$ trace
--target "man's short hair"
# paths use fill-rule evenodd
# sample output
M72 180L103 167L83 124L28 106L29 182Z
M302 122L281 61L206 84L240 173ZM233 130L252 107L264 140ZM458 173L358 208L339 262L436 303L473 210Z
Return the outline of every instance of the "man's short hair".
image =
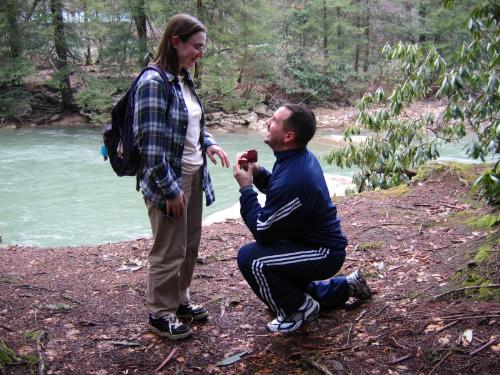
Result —
M295 133L296 144L305 146L313 137L316 130L316 121L315 114L307 106L296 104L287 103L282 106L286 108L292 113L284 122L284 125L286 129Z

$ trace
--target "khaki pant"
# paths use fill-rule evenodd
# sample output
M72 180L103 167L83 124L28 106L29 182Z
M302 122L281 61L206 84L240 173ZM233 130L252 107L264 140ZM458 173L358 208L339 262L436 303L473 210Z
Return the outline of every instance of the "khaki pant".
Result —
M182 189L186 198L186 208L182 217L175 219L166 216L162 210L146 201L148 212L153 234L153 245L149 255L149 264L150 264L148 281L147 300L149 311L156 317L176 312L179 305L190 301L189 288L198 254L201 235L202 215L202 169L194 174L182 176Z

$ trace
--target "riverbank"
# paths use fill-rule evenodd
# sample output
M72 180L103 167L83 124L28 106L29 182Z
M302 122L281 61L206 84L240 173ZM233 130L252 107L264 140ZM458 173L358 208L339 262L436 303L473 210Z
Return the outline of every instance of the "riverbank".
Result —
M177 343L161 339L147 330L144 303L147 269L147 253L151 243L150 239L95 246L42 249L17 246L0 247L0 338L16 353L13 365L4 370L9 374L23 374L41 358L47 367L46 374L151 374L163 364L159 373L300 374L313 371L356 374L419 373L448 374L459 373L498 374L500 300L498 292L498 212L480 202L470 191L471 182L479 172L478 166L450 167L437 163L410 186L401 186L387 191L371 192L337 199L339 213L350 243L342 274L363 268L375 294L372 300L361 305L350 305L343 309L321 312L320 318L290 335L272 334L266 331L265 324L270 318L262 303L255 297L237 269L235 259L238 248L252 239L242 220L230 220L204 227L199 260L192 284L193 300L208 306L211 316L207 323L193 325L195 335L190 339ZM229 366L218 365L219 361L236 354L235 363Z

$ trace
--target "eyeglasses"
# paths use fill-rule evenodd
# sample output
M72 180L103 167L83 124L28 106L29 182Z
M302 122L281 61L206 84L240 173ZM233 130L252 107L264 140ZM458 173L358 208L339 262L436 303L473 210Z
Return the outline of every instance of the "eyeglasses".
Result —
M206 48L206 45L202 43L196 43L188 42L191 46L199 52L205 52Z

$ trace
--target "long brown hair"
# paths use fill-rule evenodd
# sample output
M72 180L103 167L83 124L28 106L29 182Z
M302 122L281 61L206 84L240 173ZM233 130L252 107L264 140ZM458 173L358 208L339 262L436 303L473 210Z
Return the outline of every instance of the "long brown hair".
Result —
M207 32L206 27L195 17L185 14L177 14L170 19L167 25L161 41L157 49L156 57L154 59L152 63L157 66L174 74L178 74L180 71L179 63L176 49L172 46L172 39L176 34L182 41L187 42L190 36L199 32Z

